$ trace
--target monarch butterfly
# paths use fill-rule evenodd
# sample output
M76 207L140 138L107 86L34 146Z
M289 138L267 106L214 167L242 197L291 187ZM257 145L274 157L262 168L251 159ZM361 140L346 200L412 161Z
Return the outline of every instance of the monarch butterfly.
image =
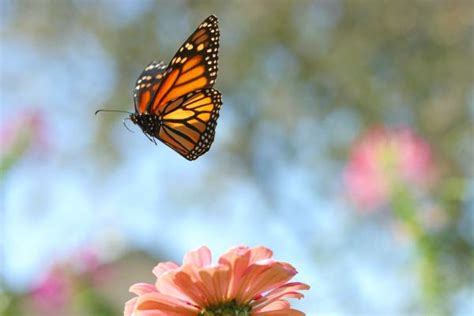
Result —
M158 139L189 160L195 160L209 150L214 138L217 121L222 103L220 92L212 88L216 80L219 42L218 18L212 14L200 24L175 54L168 66L161 62L153 61L145 68L137 80L133 95L135 112L130 114L130 120L141 128L145 135L156 144L156 139Z

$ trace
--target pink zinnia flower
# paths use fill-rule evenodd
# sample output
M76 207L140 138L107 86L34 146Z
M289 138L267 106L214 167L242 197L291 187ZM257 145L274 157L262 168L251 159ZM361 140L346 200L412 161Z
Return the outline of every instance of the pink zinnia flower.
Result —
M349 161L345 171L345 182L350 198L359 206L365 210L369 210L384 204L398 186L414 185L423 186L429 183L433 174L433 165L431 148L427 143L407 128L392 129L374 128L361 138L354 146L350 154Z
M281 316L304 315L302 312L292 309L287 299L304 297L297 291L309 289L308 285L299 282L287 283L297 272L290 264L272 260L272 251L263 247L250 248L246 247L235 247L220 257L217 264L211 265L211 251L205 246L186 254L182 266L172 262L159 263L152 271L157 278L155 284L138 283L130 287L130 291L138 295L126 303L124 316L194 316L201 315L205 316L232 315L264 315Z

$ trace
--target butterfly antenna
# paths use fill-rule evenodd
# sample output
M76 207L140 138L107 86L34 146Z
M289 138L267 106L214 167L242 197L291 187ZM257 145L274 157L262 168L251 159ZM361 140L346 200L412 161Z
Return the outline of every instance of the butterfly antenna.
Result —
M104 109L100 109L96 111L95 114L96 115L100 112L114 112L123 113L132 114L131 112L120 110L112 110Z
M125 121L127 120L131 120L131 119L127 117L128 118L124 118L123 120L123 124L126 129L132 133L134 133L134 131L133 131L127 126Z

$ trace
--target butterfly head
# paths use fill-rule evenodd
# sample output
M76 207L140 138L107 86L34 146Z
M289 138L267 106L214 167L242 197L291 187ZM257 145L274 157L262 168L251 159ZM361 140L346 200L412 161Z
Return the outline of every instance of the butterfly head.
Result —
M138 125L138 115L135 113L131 113L129 116L130 119L133 123Z

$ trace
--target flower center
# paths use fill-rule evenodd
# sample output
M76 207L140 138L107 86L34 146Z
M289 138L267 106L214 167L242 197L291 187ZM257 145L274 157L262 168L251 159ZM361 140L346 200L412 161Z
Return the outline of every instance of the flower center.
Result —
M199 316L250 316L251 306L246 306L238 305L233 299L233 301L216 305L210 306L202 310L199 314Z

